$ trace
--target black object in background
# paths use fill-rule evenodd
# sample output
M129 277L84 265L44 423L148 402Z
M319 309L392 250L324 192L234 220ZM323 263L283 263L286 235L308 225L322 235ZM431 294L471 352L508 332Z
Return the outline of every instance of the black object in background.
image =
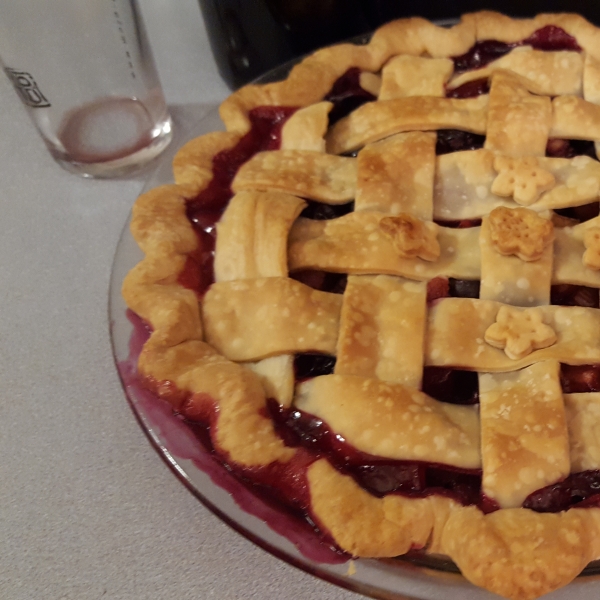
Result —
M542 12L578 12L594 23L600 24L600 2L596 0L490 0L486 2L475 0L239 0L199 0L213 52L221 75L230 87L234 89L252 80L272 68L295 57L305 54L316 48L344 40L372 30L390 19L419 15L431 20L454 19L463 13L485 9L498 11L516 17L527 17Z

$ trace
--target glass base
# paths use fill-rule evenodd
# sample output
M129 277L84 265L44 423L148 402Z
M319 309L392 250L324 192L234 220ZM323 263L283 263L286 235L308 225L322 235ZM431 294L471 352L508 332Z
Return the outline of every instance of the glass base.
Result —
M112 160L90 161L79 160L68 154L49 145L50 152L55 160L66 170L83 177L100 179L120 177L133 174L141 170L151 161L162 153L171 142L173 135L172 117L168 116L162 122L155 126L152 132L151 141L145 146L125 156L121 156Z

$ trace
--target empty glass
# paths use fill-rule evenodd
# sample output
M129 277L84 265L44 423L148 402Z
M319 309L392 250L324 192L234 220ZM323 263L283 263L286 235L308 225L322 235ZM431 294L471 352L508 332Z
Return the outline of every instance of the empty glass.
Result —
M110 177L127 174L141 167L160 153L168 144L172 136L172 125L136 0L56 0L40 2L36 0L0 0L0 54L5 70L54 158L67 170L89 177Z

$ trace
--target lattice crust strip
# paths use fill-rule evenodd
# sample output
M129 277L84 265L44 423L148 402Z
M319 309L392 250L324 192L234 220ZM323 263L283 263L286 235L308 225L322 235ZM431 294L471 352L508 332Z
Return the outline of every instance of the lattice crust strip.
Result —
M128 304L156 329L140 358L139 369L178 410L192 418L211 415L215 448L231 463L251 468L292 463L298 452L285 446L265 414L266 397L315 415L358 451L386 460L422 461L463 469L483 469L483 492L502 507L489 515L441 496L410 498L397 495L374 497L324 459L315 460L306 473L312 520L345 550L359 556L394 556L418 547L449 555L471 581L515 600L529 600L569 582L600 550L600 510L594 508L542 515L519 507L530 493L580 471L600 468L600 394L564 394L560 391L559 362L575 365L600 362L600 310L549 305L551 284L570 283L600 288L600 216L577 225L548 211L596 202L600 194L600 163L588 157L550 158L545 156L549 138L590 140L600 144L600 33L579 17L564 14L517 21L485 12L465 16L457 27L443 30L419 18L399 21L381 28L366 46L345 45L318 51L293 70L286 82L242 88L221 105L226 131L188 142L173 161L177 186L151 191L137 202L131 231L147 256L129 275L123 288ZM215 155L236 145L250 129L250 110L265 105L300 107L282 128L280 150L257 153L239 169L231 187L235 194L217 227L215 282L200 302L177 282L199 243L186 217L186 203L209 185ZM575 38L583 51L544 52L520 46L482 68L456 75L451 57L466 53L477 40L522 41L547 24L559 26ZM430 398L418 389L426 366L459 368L479 372L480 407L450 405ZM359 67L361 86L377 97L328 128L332 103L321 100L349 67ZM436 277L481 281L480 299L446 298L427 304L427 283ZM294 385L294 353L317 352L337 357L334 373ZM484 148L436 156L436 130L450 128L485 135ZM288 276L305 269L349 274L344 295L317 291ZM352 213L322 222L299 217L308 199L335 206L355 202ZM446 98L446 91L483 78L489 81L490 93L468 99ZM441 222L482 219L482 225L463 229Z
M510 308L510 312L515 318L516 325L509 331L514 340L519 340L519 317L527 320L526 310L533 310L540 318L541 323L555 332L556 340L550 347L534 350L521 358L513 359L506 355L505 351L491 345L485 341L486 331L495 323L501 307L506 306L494 301L459 298L450 298L439 301L429 312L429 320L425 354L425 365L450 366L484 372L502 372L513 371L542 360L552 359L571 365L600 363L600 311L592 308L555 306L542 306L532 309ZM523 336L525 340L531 335L525 328Z
M393 274L417 280L429 280L438 276L454 277L458 279L480 279L479 228L458 229L439 227L432 223L429 227L435 231L440 248L440 256L435 262L401 256L394 245L394 236L386 233L380 223L388 215L372 211L353 212L336 219L322 221L300 218L293 225L289 236L288 258L290 271L312 269L353 274Z
M533 492L563 479L570 473L569 443L565 413L559 375L559 365L557 361L542 361L521 370L510 373L496 374L481 374L479 378L483 471L483 492L498 502L502 508L515 508L521 506L526 497Z
M488 96L484 95L470 99L456 99L431 97L405 97L365 104L333 126L327 136L327 151L332 154L343 154L357 150L365 145L404 131L429 131L443 129L459 129L483 135L486 130Z
M342 307L340 328L336 350L335 374L344 375L358 375L392 383L401 383L419 389L423 370L423 353L426 317L426 284L395 277L380 275L376 276L349 276Z
M410 132L392 136L382 141L367 145L357 155L357 181L354 211L369 210L392 214L404 212L423 220L431 220L433 216L433 185L436 163L435 149L436 137L435 133Z
M355 448L376 456L400 460L420 460L466 468L477 468L481 466L479 443L479 420L476 407L460 406L436 401L414 388L351 375L328 375L314 378L298 386L295 406L322 419ZM435 445L428 444L423 438L425 434L435 440Z
M488 150L482 149L445 154L437 158L434 197L434 218L441 220L477 219L489 213L498 206L512 207L522 205L539 212L548 209L557 209L583 205L594 201L599 197L600 163L586 156L579 156L572 159L541 157L526 161L520 160L514 161L503 169L503 162L497 160L500 156ZM518 202L514 199L515 188L501 186L506 174L517 179L513 184L531 190L526 198L520 197ZM531 174L536 171L547 179L554 180L549 187L539 184Z
M469 82L491 77L495 71L504 70L511 72L526 80L529 88L537 94L548 96L571 95L581 96L584 65L584 59L581 53L572 51L559 51L551 52L536 50L528 46L513 48L509 53L481 68L465 72L452 77L449 83L449 89L455 89Z

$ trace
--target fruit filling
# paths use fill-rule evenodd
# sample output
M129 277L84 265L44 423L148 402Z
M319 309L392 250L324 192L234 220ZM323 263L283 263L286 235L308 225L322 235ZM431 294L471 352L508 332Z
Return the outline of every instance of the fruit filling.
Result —
M377 497L392 493L421 497L433 494L441 494L452 498L464 505L474 504L479 505L483 500L481 496L481 472L477 470L458 469L426 462L390 460L360 452L331 430L325 422L309 414L294 408L284 409L276 401L268 400L268 409L276 430L287 446L304 448L317 458L326 457L340 472L352 476L361 487Z
M576 39L557 26L549 25L536 31L529 37L519 42L507 43L494 40L487 40L476 43L467 53L453 58L456 73L460 73L481 68L505 55L513 49L520 46L532 46L535 50L550 51L582 51L581 47L577 43Z
M297 460L284 471L263 469L258 473L244 473L250 482L273 490L288 499L296 497L295 506L305 504L305 470L315 460L324 456L340 471L351 476L364 489L378 497L393 493L422 497L433 494L449 496L462 504L476 505L486 512L497 510L497 505L484 496L481 489L481 472L416 461L387 460L358 451L331 430L322 420L294 408L285 409L269 398L267 408L276 430L288 446L302 449ZM232 195L231 184L240 166L259 151L279 149L282 126L295 111L294 107L261 106L250 111L251 130L232 148L218 153L213 159L213 179L202 192L187 202L187 215L198 236L198 249L189 256L178 281L181 285L202 295L214 280L213 262L216 231L215 227ZM491 40L478 43L467 53L454 59L455 73L481 68L504 55L517 46L530 45L539 50L552 51L564 50L581 51L574 38L558 27L548 26L537 31L527 39L511 44ZM557 512L573 506L600 505L600 470L571 475L564 481L535 492L526 499L524 506L540 512ZM424 367L422 390L439 401L457 404L478 404L478 373L438 367ZM324 99L334 103L328 119L331 125L364 103L376 100L375 96L360 86L360 70L352 67L338 79ZM561 366L561 383L565 393L600 391L600 365ZM436 278L428 283L428 303L447 297L478 298L480 282ZM484 146L485 136L457 130L440 130L437 135L436 154L478 149ZM333 373L336 360L333 356L317 354L297 354L294 363L296 382ZM573 306L599 307L598 291L583 287L562 285L552 287L552 303ZM316 271L303 271L293 274L294 278L316 289L343 294L347 276ZM581 154L596 157L593 142L550 139L546 152L548 156L568 158ZM354 210L352 203L335 207L310 201L301 216L319 220L336 218ZM490 92L488 79L478 79L448 92L450 98L467 98ZM564 215L582 221L597 215L598 207L596 203ZM478 226L480 221L463 221L443 226L467 227ZM204 444L209 446L209 432L204 426ZM198 433L203 425L189 424Z
M459 130L448 129L437 131L436 154L438 155L467 150L476 150L484 147L485 136Z
M600 470L591 470L569 475L565 480L538 490L527 497L523 504L523 508L528 508L537 512L559 512L574 507L581 508L595 506L600 506Z
M357 66L349 69L341 76L337 79L329 93L325 96L324 100L331 102L335 104L329 114L329 124L333 124L363 104L373 101L377 99L374 95L361 87L360 80L361 71Z

